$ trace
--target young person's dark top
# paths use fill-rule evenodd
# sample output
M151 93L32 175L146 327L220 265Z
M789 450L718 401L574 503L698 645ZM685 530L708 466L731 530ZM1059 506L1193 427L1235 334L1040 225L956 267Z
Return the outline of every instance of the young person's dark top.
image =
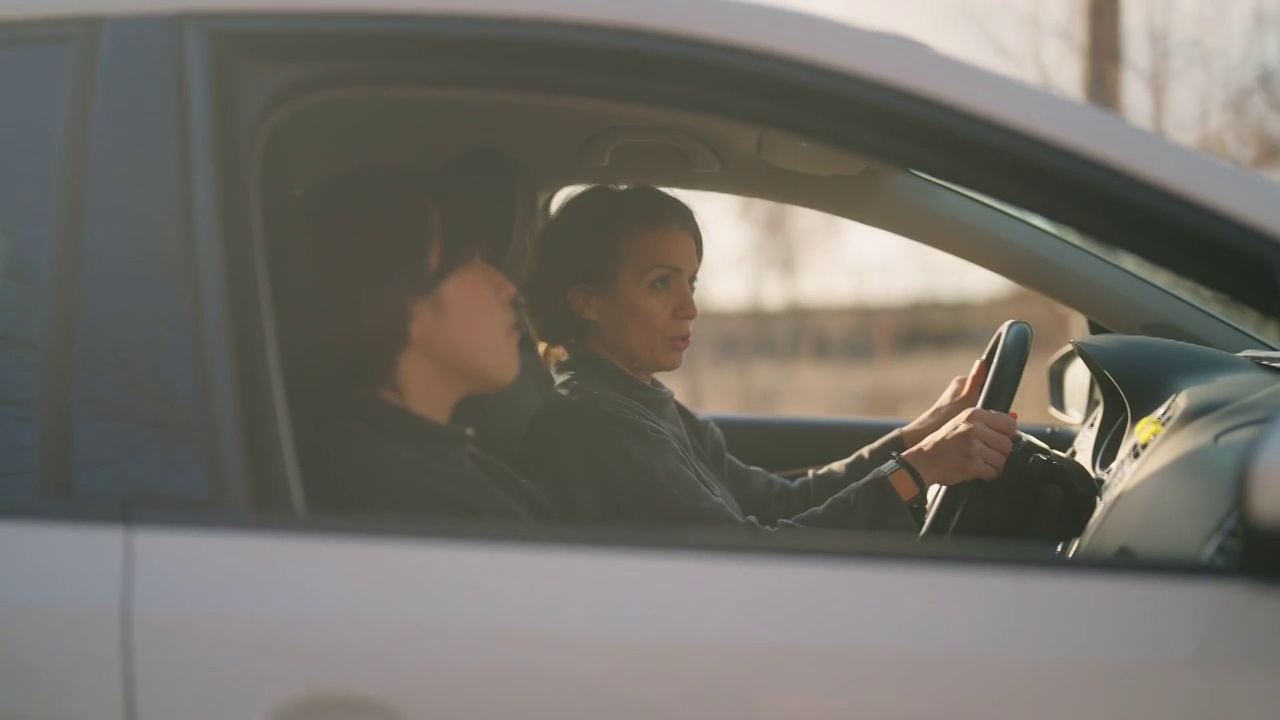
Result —
M564 516L590 523L685 523L732 524L772 528L811 527L914 532L918 527L909 508L893 488L881 466L891 460L890 453L905 449L897 430L846 459L793 482L742 462L728 454L722 432L711 422L698 417L674 399L672 392L656 380L646 384L601 357L581 352L555 366L556 390L532 420L522 445L524 471Z
M459 428L442 425L372 394L355 399L331 438L329 475L333 486L333 501L346 511L367 514L456 520L547 521L556 519L550 504L535 487L497 460L471 446L466 432Z

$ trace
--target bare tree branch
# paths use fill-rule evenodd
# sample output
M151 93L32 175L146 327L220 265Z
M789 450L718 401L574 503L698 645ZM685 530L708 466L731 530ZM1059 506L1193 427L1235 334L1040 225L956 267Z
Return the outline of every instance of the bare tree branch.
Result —
M1146 83L1151 102L1150 123L1153 131L1161 135L1166 135L1166 120L1167 96L1169 91L1172 22L1168 10L1168 5L1163 3L1158 10L1152 0L1146 0L1143 4L1149 59Z
M1154 132L1176 139L1234 163L1255 168L1280 168L1280 0L1177 0L1075 0L1075 4L1090 21L1090 44L1071 37L1077 26L1060 12L1063 5L1023 4L1003 12L1017 30L996 33L996 26L967 7L970 23L1004 59L1031 69L1042 86L1062 92L1055 73L1063 64L1051 57L1055 48L1074 48L1084 67L1083 90L1091 101L1120 111L1126 107ZM1132 22L1132 28L1121 28L1122 16ZM1129 102L1122 102L1122 93L1133 94Z
M1054 40L1074 56L1078 55L1081 39L1069 29L1055 28L1044 21L1044 3L1040 0L1035 0L1030 13L1023 7L1003 9L1018 25L1028 28L1027 32L1019 33L1019 37L1028 41L1026 49L1016 49L993 30L980 13L971 5L963 6L968 22L1001 57L1011 65L1021 65L1030 56L1035 76L1031 81L1044 88L1061 95L1076 96L1076 92L1058 78L1052 70L1053 65L1047 60L1046 51L1049 45L1045 40Z

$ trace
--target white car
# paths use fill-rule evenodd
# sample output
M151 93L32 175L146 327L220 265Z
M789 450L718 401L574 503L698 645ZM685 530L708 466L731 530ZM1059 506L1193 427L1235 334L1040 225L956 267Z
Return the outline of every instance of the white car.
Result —
M1280 194L1275 185L1158 139L1113 117L970 67L903 39L753 5L673 0L11 0L0 12L0 718L91 720L750 717L1273 718L1280 714L1280 432L1267 426L1280 408L1274 342L1263 330L1280 308ZM538 203L570 184L624 180L766 198L851 218L966 258L1085 315L1096 332L1063 349L1052 380L1060 427L1035 430L1102 488L1084 530L1043 551L958 537L906 546L837 535L746 541L735 533L396 524L307 512L305 425L293 379L308 363L289 354L293 198L314 182L365 164L398 160L431 166L469 146L498 148L527 168ZM775 470L817 462L815 446L875 435L882 423L726 418L731 448L749 445Z

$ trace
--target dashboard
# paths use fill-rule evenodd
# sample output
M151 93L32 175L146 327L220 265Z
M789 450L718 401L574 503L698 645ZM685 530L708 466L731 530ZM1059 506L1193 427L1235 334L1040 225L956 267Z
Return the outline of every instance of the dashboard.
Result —
M1125 558L1164 562L1233 566L1239 559L1240 477L1249 452L1268 422L1280 411L1280 371L1261 358L1248 358L1181 342L1138 336L1100 335L1073 341L1072 348L1093 379L1088 414L1068 454L1092 473L1100 485L1097 507L1081 535L1064 549L1071 558Z

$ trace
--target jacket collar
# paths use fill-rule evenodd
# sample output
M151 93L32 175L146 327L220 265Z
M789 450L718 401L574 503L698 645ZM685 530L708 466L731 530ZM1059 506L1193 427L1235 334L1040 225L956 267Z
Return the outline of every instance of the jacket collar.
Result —
M594 353L579 350L554 366L553 371L557 389L567 388L576 382L604 387L639 403L652 410L663 409L675 401L673 392L656 379L646 383L633 376L612 362Z

